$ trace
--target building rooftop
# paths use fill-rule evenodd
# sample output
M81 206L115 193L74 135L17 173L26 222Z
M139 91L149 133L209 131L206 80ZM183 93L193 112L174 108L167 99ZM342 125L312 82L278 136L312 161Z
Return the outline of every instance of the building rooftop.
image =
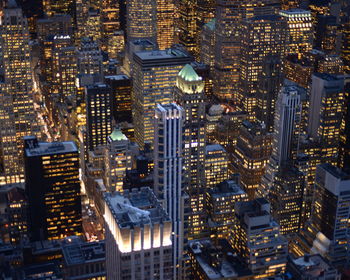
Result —
M350 174L349 174L345 172L333 165L325 163L318 166L318 168L323 169L328 172L332 175L338 179L343 180L350 180Z
M38 142L36 138L37 137L26 136L28 137L24 137L25 145L25 152L26 156L30 157L37 156L49 155L53 154L70 153L78 152L78 149L74 142L70 141L64 142Z
M123 194L118 192L110 193L105 193L105 200L111 212L114 217L120 228L131 228L135 226L140 226L147 224L161 223L164 221L170 221L170 220L160 203L151 189L147 187L139 189L141 190L133 189L131 191L125 190Z
M121 75L117 75L105 76L105 79L114 80L130 80L130 77L124 74L119 74Z
M190 64L186 64L180 71L178 74L178 76L179 76L186 81L202 81L202 77L199 76L194 69Z
M75 240L71 242L65 242L62 246L62 250L64 258L65 264L69 266L91 262L101 261L105 260L105 245L104 241L90 242L85 242L79 239L80 240Z
M297 18L301 16L310 16L311 18L311 11L297 8L293 8L293 9L286 10L282 10L280 11L280 15L295 18Z
M325 272L330 271L336 271L334 267L329 264L321 255L317 254L315 255L306 255L302 257L294 259L290 258L290 261L292 265L298 272L300 274L305 277L309 279L320 279L317 277L324 275Z
M213 144L211 145L206 145L206 154L214 151L221 151L225 153L226 153L226 151L224 147L222 145L218 144Z
M206 278L204 279L239 279L242 277L252 275L252 273L242 261L235 254L233 249L230 245L227 240L223 239L219 239L217 245L214 245L213 242L208 239L203 240L194 240L189 242L189 248L190 252L194 257L197 263L199 269L198 273L204 273Z
M232 196L238 195L245 194L245 193L238 183L236 181L232 180L224 180L226 181L220 183L214 187L208 190L208 192L211 196L215 197Z
M180 111L184 110L180 106L175 103L171 103L167 104L157 104L156 110L159 110L161 112L166 112L168 110L176 110Z
M113 141L117 141L128 140L128 138L124 135L120 129L116 128L115 128L111 134L110 133L109 138Z
M179 50L175 49L169 49L167 50L158 50L146 51L136 52L135 55L143 60L166 59L181 57L186 57L187 55L183 52Z
M154 50L135 52L133 57L135 62L140 65L144 67L168 67L174 65L184 65L189 63L194 59L182 50L176 49L168 49L166 50Z

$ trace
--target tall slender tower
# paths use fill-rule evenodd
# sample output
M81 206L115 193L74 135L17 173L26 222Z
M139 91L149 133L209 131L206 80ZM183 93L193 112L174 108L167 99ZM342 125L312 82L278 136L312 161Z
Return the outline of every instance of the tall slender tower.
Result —
M204 163L205 155L205 109L204 90L205 84L203 80L195 71L191 65L186 64L178 74L174 96L175 101L185 110L184 135L184 152L183 152L185 171L185 189L190 197L192 213L189 218L189 239L200 236L204 232L204 228L207 226L203 218L205 215L204 203L205 169Z
M35 118L33 102L33 88L30 64L29 33L26 18L22 15L22 10L18 8L15 1L9 1L3 12L0 24L1 55L0 59L1 67L4 71L4 82L0 86L0 125L1 129L0 136L0 184L18 182L24 179L23 160L23 142L22 138L27 135L33 135L35 128Z
M183 182L182 178L183 166L182 149L183 151L183 133L184 111L179 105L172 103L163 105L158 104L155 110L155 128L154 151L154 191L157 196L163 203L164 208L172 221L172 226L174 234L172 242L173 246L173 259L174 279L180 279L181 273L182 261L184 245L184 223L185 225L184 208L185 196L183 190Z
M259 196L267 197L271 186L275 178L276 173L286 162L292 158L293 151L297 148L299 132L299 125L301 114L301 89L295 85L286 85L282 88L277 101L276 108L272 155L267 166L266 172L262 180L262 184L257 191Z
M157 42L160 50L170 48L174 44L175 36L175 5L174 0L157 0Z

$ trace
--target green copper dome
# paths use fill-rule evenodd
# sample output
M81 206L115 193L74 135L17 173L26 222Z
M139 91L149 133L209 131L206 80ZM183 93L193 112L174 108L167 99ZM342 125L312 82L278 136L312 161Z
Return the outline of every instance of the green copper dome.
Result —
M195 71L191 65L187 64L186 64L179 73L178 75L182 78L187 81L202 81L202 79Z
M128 139L119 129L115 128L112 133L111 133L109 137L113 140L112 141L128 140L126 139Z
M216 19L215 18L213 19L204 25L207 27L211 30L214 31L216 22Z

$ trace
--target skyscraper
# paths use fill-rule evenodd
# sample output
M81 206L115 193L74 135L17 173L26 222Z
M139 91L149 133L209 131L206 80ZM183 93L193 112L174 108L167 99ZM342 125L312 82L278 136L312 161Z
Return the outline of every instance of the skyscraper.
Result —
M255 193L258 187L260 186L262 178L265 172L267 164L272 153L272 134L267 132L265 127L260 122L255 122L243 121L233 154L233 163L234 171L240 174L240 183L242 187L251 199L255 198Z
M107 138L112 132L112 96L110 87L104 84L95 84L86 87L85 93L86 105L86 127L87 131L86 136L87 136L86 141L87 141L86 145L88 150L91 151L96 147L107 143Z
M107 278L112 280L127 279L172 279L172 247L171 236L172 228L171 221L154 194L149 188L142 188L139 191L135 189L131 191L125 190L123 194L117 193L106 193L104 200L105 208L106 252L106 266Z
M228 179L228 155L225 149L220 145L218 144L206 145L205 160L205 185L207 189L218 184Z
M15 1L9 1L7 5L3 10L0 26L1 52L1 67L4 71L4 79L0 86L0 124L1 128L0 137L0 185L6 183L13 183L22 181L24 176L23 163L23 136L35 134L35 117L33 101L33 87L30 60L29 35L27 21L23 15L21 9L17 7Z
M302 55L311 50L313 43L313 29L311 13L310 11L299 9L292 9L288 10L283 10L279 13L283 19L287 22L287 30L289 37L287 44L286 52L289 54L297 54L298 58L302 58Z
M111 88L113 101L113 112L114 120L118 123L123 122L127 122L132 123L131 97L132 87L132 83L131 78L126 75L122 74L121 75L105 76L105 83Z
M243 33L241 27L241 23L242 19L249 18L258 15L273 15L278 8L280 4L278 0L257 0L246 2L247 1L218 0L216 7L216 14L215 35L216 39L215 50L215 54L214 91L217 96L222 99L229 99L235 101L236 103L237 95L239 75L240 46Z
M185 183L185 190L190 196L192 212L189 219L189 235L193 237L201 234L202 228L206 226L203 216L205 216L204 202L205 170L204 162L205 156L205 146L206 142L205 135L205 103L204 88L205 84L201 77L197 74L191 65L187 64L181 70L178 74L174 94L175 102L179 104L184 110L185 114L184 129L184 148L183 153L185 172L184 171Z
M226 180L212 187L207 188L206 195L206 209L208 216L208 222L210 229L210 236L215 236L214 238L218 239L223 238L229 238L236 221L235 220L235 204L238 202L245 201L249 200L247 194L242 189L238 183L233 180Z
M264 176L262 182L261 188L258 189L259 195L264 196L268 195L271 185L275 179L275 173L285 164L292 159L292 155L296 155L300 133L301 107L301 88L294 84L288 84L287 80L285 85L282 89L277 100L276 108L273 143L273 151Z
M205 24L202 28L200 36L199 57L200 61L210 67L210 72L211 76L213 74L215 61L214 59L215 55L214 49L215 45L215 19L214 19L209 22Z
M344 77L326 74L315 73L312 77L312 84L310 96L308 132L310 136L320 143L321 153L321 157L324 163L325 162L336 164L336 160L338 155L338 151L340 136L340 131L344 108L345 105L344 100Z
M310 220L306 224L303 234L311 249L311 253L319 253L327 258L333 264L337 267L342 266L349 262L349 234L348 236L349 227L348 220L350 216L350 209L349 204L350 198L349 194L350 190L350 175L329 164L322 164L317 167L313 209Z
M271 213L273 217L280 226L280 230L281 234L286 235L293 233L298 233L301 226L302 217L303 197L306 182L304 174L297 169L297 168L290 165L283 165L275 175L270 191L269 198L271 205Z
M273 132L273 119L277 95L283 82L282 77L282 60L285 54L287 35L287 30L286 23L278 15L268 15L266 16L257 16L244 20L242 24L241 47L241 54L239 66L240 67L239 92L238 100L243 110L246 111L251 119L257 119L265 124L268 131Z
M343 118L341 126L340 147L338 161L338 165L342 168L348 172L349 170L350 172L350 78L347 78L345 84L346 84L345 89L345 105Z
M170 48L175 42L175 5L174 0L167 1L165 0L156 0L157 9L156 13L157 19L157 41L159 49L161 50Z
M126 34L127 38L127 42L131 42L135 40L144 39L150 40L151 42L156 43L157 41L157 1L151 0L141 0L143 1L135 0L126 1L126 14L127 20L126 24L127 28Z
M103 167L104 175L104 180L107 190L111 192L116 191L123 191L124 179L128 170L131 170L132 167L131 150L130 140L118 129L114 129L112 133L108 136L107 143L104 149L104 163Z
M102 76L103 71L102 66L103 60L102 53L97 43L95 42L90 38L89 38L83 37L85 38L82 38L80 43L80 47L77 54L78 60L78 73L83 74L101 74Z
M76 50L73 44L73 39L69 36L60 35L53 37L52 50L52 93L56 94L60 101L64 101L69 98L75 98L76 84L75 86L77 71L77 61Z
M182 177L183 169L183 132L184 112L182 108L174 103L162 105L158 104L155 110L155 123L154 154L154 189L155 193L162 202L165 210L169 216L172 222L172 226L174 234L172 238L173 250L174 278L179 279L181 278L183 263L183 255L185 234L184 225L186 224L184 214L185 200L186 196L183 191L183 181Z
M173 88L175 85L178 73L184 65L193 59L181 51L173 49L168 49L170 50L138 52L134 54L134 59L135 63L134 68L134 75L132 97L133 123L134 122L136 142L143 150L145 143L153 143L154 133L152 119L154 115L154 107L157 103L162 104L166 104L172 102L173 98Z
M237 202L235 205L235 216L236 218L230 241L231 245L237 252L240 257L244 259L254 274L263 277L273 276L285 271L287 260L288 249L287 248L287 240L282 237L280 233L280 228L278 224L270 215L270 204L266 199L260 198L251 201Z
M79 173L79 154L76 145L72 142L54 142L52 143L40 142L34 137L29 136L25 138L25 152L24 156L25 166L25 188L28 199L28 232L31 241L36 241L50 239L60 239L69 236L82 234L82 220Z
M57 14L73 14L73 12L75 9L75 4L73 0L43 0L43 5L45 13L50 16Z

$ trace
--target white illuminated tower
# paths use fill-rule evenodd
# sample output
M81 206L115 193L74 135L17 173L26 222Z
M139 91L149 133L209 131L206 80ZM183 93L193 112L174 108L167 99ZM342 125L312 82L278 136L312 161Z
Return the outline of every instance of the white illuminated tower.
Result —
M0 84L0 185L6 183L13 183L22 181L24 176L23 163L23 136L32 135L35 129L35 118L33 100L33 87L30 63L29 34L27 21L22 12L14 0L8 2L3 11L0 22L0 34L1 48L0 61L1 67L4 71L4 80Z
M106 193L105 198L105 215L104 213L106 236L106 267L107 279L111 280L132 279L172 279L172 244L171 240L172 226L171 221L154 194L149 188L141 188L141 190L133 189L130 193L127 189L122 194L117 192L113 193Z
M183 133L184 111L179 105L173 103L162 105L158 104L155 111L155 128L154 151L154 189L158 197L163 203L164 208L173 222L173 253L174 275L174 279L180 279L184 244L184 206L185 196L182 189L183 185L182 175L183 171L183 160L182 156L183 146Z

